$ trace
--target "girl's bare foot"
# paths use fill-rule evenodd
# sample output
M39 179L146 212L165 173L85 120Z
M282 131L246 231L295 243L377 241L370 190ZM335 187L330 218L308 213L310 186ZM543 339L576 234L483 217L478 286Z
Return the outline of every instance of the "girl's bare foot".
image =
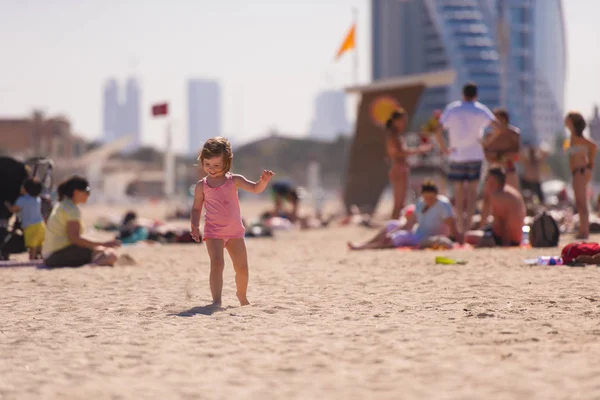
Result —
M359 246L349 241L350 242L347 242L348 249L351 250L357 250Z
M239 294L237 295L239 302L240 300L240 305L243 306L250 305L250 303L247 299L246 296L240 296Z

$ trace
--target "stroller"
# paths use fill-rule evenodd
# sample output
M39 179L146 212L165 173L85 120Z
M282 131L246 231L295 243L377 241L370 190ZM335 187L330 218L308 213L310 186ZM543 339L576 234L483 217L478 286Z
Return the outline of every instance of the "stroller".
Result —
M53 206L52 198L53 182L52 176L54 167L53 161L43 157L35 157L22 162L10 157L0 157L0 260L8 260L11 254L26 252L20 218L13 218L13 214L4 206L5 202L14 203L20 194L21 187L26 178L39 177L43 187L41 195L41 210L44 221L48 218Z

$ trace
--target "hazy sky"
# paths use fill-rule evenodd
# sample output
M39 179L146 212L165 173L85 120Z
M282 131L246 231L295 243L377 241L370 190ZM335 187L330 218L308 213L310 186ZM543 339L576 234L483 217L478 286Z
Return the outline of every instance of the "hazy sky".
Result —
M163 144L165 120L153 120L148 116L151 103L165 100L171 102L176 148L185 150L186 120L186 79L194 77L219 79L223 90L223 133L242 141L263 135L272 128L285 133L300 135L307 132L313 112L313 101L317 91L330 87L342 87L351 83L352 55L348 55L335 64L332 59L352 20L352 7L359 9L359 23L357 33L361 83L369 80L369 0L27 0L0 0L0 116L20 116L29 114L35 106L51 114L62 113L72 120L75 131L88 138L99 138L102 125L102 93L105 79L112 76L122 80L134 73L142 84L143 141L150 144ZM568 52L567 109L578 109L588 116L594 103L600 101L600 23L600 0L563 0L566 14Z

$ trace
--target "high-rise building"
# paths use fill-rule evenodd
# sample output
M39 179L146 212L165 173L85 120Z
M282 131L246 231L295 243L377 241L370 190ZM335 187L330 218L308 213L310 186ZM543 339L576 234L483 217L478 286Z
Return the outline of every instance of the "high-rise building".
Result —
M120 110L118 87L117 81L115 79L111 79L106 82L104 89L103 116L103 125L102 134L104 142L109 142L117 138L120 132L119 128Z
M566 42L562 4L561 0L372 0L372 76L374 80L451 68L458 72L455 83L447 87L433 88L425 91L416 116L416 123L426 120L435 109L442 109L448 102L461 98L461 86L469 80L479 84L479 100L490 107L504 106L508 109L513 123L521 128L524 141L552 140L555 134L562 131L566 66Z
M203 144L209 138L222 135L221 128L221 93L219 83L212 80L194 79L188 81L187 89L188 107L188 143L189 147L188 151L190 155L197 155Z
M120 96L119 84L116 79L111 79L106 82L104 90L103 121L103 138L105 142L109 142L127 135L133 135L133 141L124 151L131 151L137 149L141 144L141 126L140 119L141 97L140 86L135 78L130 77L126 82L124 95Z
M320 93L316 96L314 114L310 129L310 136L315 138L331 140L342 134L348 134L350 130L350 125L346 114L345 99L345 92L336 90L328 90Z
M594 141L599 142L600 142L600 113L598 105L595 105L593 110L593 114L592 118L588 121L589 129L589 135Z

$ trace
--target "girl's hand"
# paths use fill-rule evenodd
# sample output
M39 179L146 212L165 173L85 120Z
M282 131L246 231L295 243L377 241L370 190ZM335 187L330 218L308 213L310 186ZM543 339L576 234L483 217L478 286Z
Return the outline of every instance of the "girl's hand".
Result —
M273 171L269 170L264 170L261 175L260 179L266 182L269 182L274 175L275 175Z
M192 227L191 228L191 236L194 241L199 242L200 240L200 231L198 226Z

